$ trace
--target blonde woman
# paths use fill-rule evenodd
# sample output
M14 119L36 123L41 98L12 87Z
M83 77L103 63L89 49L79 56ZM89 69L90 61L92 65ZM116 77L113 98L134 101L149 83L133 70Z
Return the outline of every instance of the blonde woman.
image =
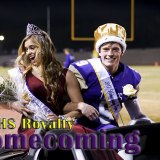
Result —
M87 108L88 115L92 114L92 118L97 118L99 112L93 107L84 103L80 92L79 85L77 80L72 72L68 70L63 68L60 63L56 60L55 55L56 50L52 41L46 32L42 30L36 26L32 24L28 24L27 27L26 37L22 41L19 48L18 52L18 56L16 60L16 67L12 69L8 72L12 81L16 84L17 93L18 101L10 102L9 107L21 113L26 117L30 117L34 120L55 120L58 115L63 115L63 108L66 104L69 107L80 105L80 108L84 110ZM83 115L80 112L75 110L66 114L65 117L78 117ZM67 103L71 101L73 103Z

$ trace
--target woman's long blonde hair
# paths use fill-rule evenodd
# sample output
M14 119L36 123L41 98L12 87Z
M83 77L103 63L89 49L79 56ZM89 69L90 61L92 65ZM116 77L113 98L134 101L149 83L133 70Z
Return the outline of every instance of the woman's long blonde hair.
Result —
M17 67L18 66L23 72L24 78L28 71L31 71L32 67L30 61L27 57L25 51L25 47L24 45L27 40L31 38L32 40L38 48L38 54L41 59L42 65L42 73L44 80L44 85L47 91L47 101L52 103L55 104L55 93L57 90L58 83L59 81L59 77L62 72L63 68L61 64L56 60L55 55L56 50L52 41L46 32L42 31L42 34L40 35L35 35L33 34L25 37L22 41L19 47L18 52L18 56L16 60Z

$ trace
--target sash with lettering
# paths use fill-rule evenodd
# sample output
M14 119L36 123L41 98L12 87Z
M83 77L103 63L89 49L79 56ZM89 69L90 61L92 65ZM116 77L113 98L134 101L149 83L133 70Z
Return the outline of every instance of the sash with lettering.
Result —
M109 110L112 114L112 115L118 124L118 116L121 109L121 105L118 99L118 97L112 82L110 78L110 76L106 69L104 67L99 58L93 58L95 59L90 59L88 60L89 62L92 66L96 74L101 87L102 91L104 95L105 100L107 104Z
M13 82L15 83L17 95L17 98L20 102L22 99L24 94L28 94L26 95L30 98L30 102L25 106L29 109L34 112L33 116L31 118L34 120L43 121L47 121L47 115L49 114L53 114L53 112L44 104L31 93L28 88L26 84L26 82L23 77L23 75L19 68L17 67L9 70L8 69L8 73L12 81Z

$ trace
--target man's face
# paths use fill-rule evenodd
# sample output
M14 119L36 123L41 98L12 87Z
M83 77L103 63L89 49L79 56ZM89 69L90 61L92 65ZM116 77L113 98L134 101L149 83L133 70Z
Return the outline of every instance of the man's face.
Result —
M101 46L99 55L101 58L103 64L107 67L111 68L116 66L119 65L119 62L121 58L123 55L122 49L120 45L121 44L115 43L107 43Z

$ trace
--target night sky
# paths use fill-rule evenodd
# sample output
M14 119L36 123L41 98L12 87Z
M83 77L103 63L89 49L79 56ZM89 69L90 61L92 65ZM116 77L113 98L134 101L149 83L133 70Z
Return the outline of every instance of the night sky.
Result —
M71 0L28 0L24 1L14 0L1 0L0 5L0 35L4 35L5 39L3 42L3 49L9 52L12 49L17 49L21 41L25 35L27 23L32 23L44 30L47 31L47 6L51 7L50 8L50 34L53 41L58 51L62 51L64 47L68 47L72 48L77 49L81 48L92 49L93 45L93 41L71 41ZM75 37L93 37L93 32L98 26L107 22L113 22L118 23L125 27L127 31L129 38L130 36L130 4L131 0L122 0L124 1L114 0L111 1L107 0L74 0L75 4ZM160 32L156 29L160 28L160 2L156 0L135 0L135 38L133 42L128 42L128 46L133 47L145 48L146 47L160 47L160 41L158 37L160 37Z
M6 0L6 1L1 2L0 7L0 19L1 23L0 28L0 34L5 36L5 39L3 43L3 48L7 49L18 48L19 45L22 39L25 35L26 29L26 25L29 23L33 23L41 28L46 31L47 29L47 19L46 21L47 13L47 6L50 6L50 2L45 0L45 1L40 0L36 0L30 1L31 0L24 1L20 1L16 0L10 1Z

